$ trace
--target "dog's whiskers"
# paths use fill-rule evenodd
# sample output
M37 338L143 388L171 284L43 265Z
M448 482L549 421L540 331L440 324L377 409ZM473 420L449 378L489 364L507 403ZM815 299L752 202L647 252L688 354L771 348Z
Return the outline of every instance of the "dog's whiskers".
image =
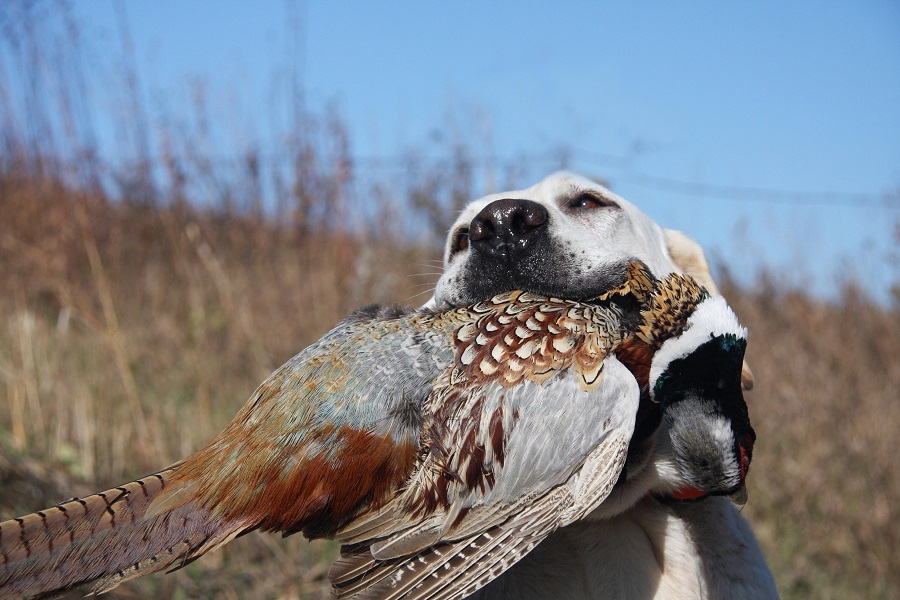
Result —
M417 298L423 295L428 294L432 294L435 288L432 286L428 289L424 290L402 299L398 302L403 303L410 302L412 299Z
M438 261L434 262L427 262L423 263L419 262L411 263L411 265L419 268L423 268L430 269L435 268L443 270L443 261Z

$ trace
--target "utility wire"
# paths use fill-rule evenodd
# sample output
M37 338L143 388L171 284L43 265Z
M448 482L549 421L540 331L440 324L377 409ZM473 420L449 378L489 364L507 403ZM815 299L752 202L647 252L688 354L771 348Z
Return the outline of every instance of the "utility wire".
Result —
M820 191L796 191L770 188L738 186L692 182L653 175L641 172L632 171L624 174L623 178L632 181L636 184L655 189L698 197L714 198L724 200L802 205L817 205L871 207L900 207L900 196L885 194L881 195L872 193Z
M900 208L900 191L893 193L881 193L790 190L764 187L718 184L684 180L656 175L631 169L633 158L575 148L537 153L524 153L502 158L496 154L448 156L444 153L435 154L410 152L402 154L348 156L350 163L366 170L430 169L462 161L474 168L513 166L568 168L575 164L585 164L587 170L616 169L621 180L647 188L701 198L710 198L726 201L768 203L792 205L845 206L881 208ZM193 157L149 157L150 165L163 165L169 163L196 164L214 167L239 168L251 157L262 163L289 165L296 157L290 152L281 151L230 156L220 155ZM331 164L344 157L318 156L322 164ZM126 169L138 166L147 167L147 162L131 161L120 166ZM115 171L114 167L106 165L106 170ZM612 178L605 172L604 179Z

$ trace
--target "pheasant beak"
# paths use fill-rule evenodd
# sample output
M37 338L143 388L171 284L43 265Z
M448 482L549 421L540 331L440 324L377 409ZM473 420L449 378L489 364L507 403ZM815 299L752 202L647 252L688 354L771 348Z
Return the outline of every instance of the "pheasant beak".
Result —
M746 485L742 484L740 488L736 491L730 494L726 495L733 503L742 508L746 503L748 499L748 491Z

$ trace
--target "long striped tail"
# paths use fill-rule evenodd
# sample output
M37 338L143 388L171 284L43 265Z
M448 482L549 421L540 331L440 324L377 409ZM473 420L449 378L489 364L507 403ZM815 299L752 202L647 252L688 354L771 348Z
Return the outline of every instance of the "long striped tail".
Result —
M190 502L161 513L148 515L148 508L165 488L178 466L94 495L68 501L48 509L0 523L0 598L28 596L65 590L95 581L93 592L108 591L126 580L168 568L176 568L225 543L248 528L247 523L227 522Z

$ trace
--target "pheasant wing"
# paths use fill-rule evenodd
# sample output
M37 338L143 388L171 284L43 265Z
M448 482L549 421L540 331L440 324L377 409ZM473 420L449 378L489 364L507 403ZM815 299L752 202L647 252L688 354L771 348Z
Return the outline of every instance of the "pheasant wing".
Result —
M504 434L503 454L486 463L475 442L470 453L482 459L477 466L489 472L481 477L469 478L471 456L445 456L454 474L440 473L425 481L413 481L405 494L384 507L374 520L364 515L359 520L377 525L363 528L353 521L337 536L350 543L329 574L339 597L424 599L455 598L472 593L511 566L554 530L583 517L607 498L622 470L640 396L635 379L617 359L610 357L605 362L606 375L602 385L591 391L584 391L568 370L539 385L527 381L511 389L490 386L470 390L472 404L488 416L501 408L514 416ZM486 438L493 438L490 427L461 416L459 435L466 436L465 425L485 429ZM429 512L429 499L437 497L448 500Z
M311 538L330 535L363 508L383 504L409 476L416 462L422 419L422 405L437 377L453 360L452 322L445 320L428 321L431 316L367 311L349 319L286 363L261 384L235 418L212 443L182 462L168 487L150 509L159 514L188 502L210 509L217 515L252 523L261 529L289 533L302 531Z

